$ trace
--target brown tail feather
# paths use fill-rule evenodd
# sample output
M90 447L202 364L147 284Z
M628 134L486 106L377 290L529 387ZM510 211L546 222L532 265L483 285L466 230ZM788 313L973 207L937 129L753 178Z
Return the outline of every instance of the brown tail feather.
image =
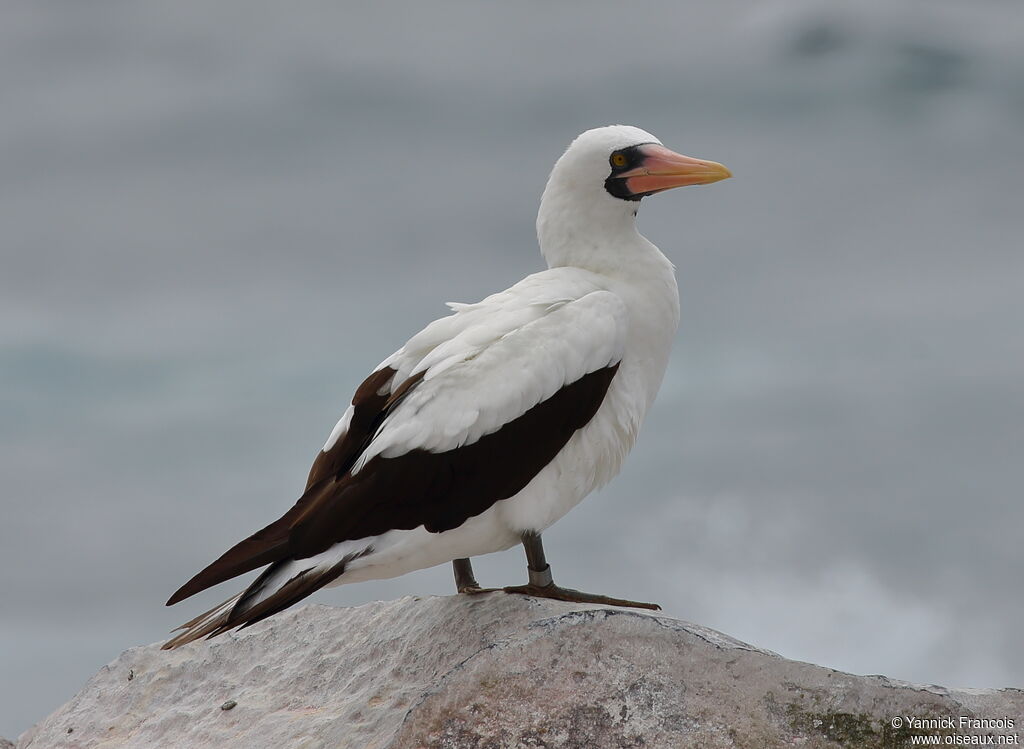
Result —
M184 630L183 632L162 645L161 649L167 650L176 648L200 638L220 628L227 621L234 606L242 594L238 594L178 627L173 631Z
M293 605L329 583L341 575L350 558L346 558L326 570L311 569L302 571L290 579L270 596L254 605L248 605L247 596L260 583L259 579L254 583L230 613L226 621L208 636L213 637L233 628L246 628ZM273 566L268 572L273 572Z
M325 569L310 568L299 572L279 586L272 594L254 604L259 595L272 580L273 576L281 571L281 566L289 563L293 560L285 560L271 566L244 591L177 628L184 631L163 645L161 649L173 649L203 637L212 638L237 627L246 628L296 603L343 574L346 565L354 558L368 552L369 548L358 553L347 555L340 561Z

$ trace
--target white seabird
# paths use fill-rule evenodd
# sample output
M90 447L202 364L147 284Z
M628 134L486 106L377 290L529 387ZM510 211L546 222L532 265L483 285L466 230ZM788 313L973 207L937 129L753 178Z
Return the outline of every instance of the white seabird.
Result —
M468 558L525 544L530 584L503 590L553 598L653 608L658 606L573 591L555 585L541 545L541 532L618 473L661 383L680 315L673 264L635 228L640 198L675 187L715 182L732 176L723 165L675 154L649 133L629 125L591 129L578 137L555 164L544 191L537 220L538 239L549 268L475 304L450 304L453 313L428 325L373 371L360 387L313 464L304 493L284 516L234 546L175 592L168 605L254 569L267 567L246 590L186 624L165 649L256 622L292 605L323 586L386 578L453 560L459 593L480 593Z

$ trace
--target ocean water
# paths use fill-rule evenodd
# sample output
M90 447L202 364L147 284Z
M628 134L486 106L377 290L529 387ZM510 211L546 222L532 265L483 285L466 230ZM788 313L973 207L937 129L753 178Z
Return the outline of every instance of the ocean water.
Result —
M13 738L77 691L91 673L129 646L161 640L167 630L234 591L231 583L170 610L162 605L172 590L231 544L279 514L297 497L312 458L365 373L454 300L473 301L542 267L532 230L537 202L550 166L574 135L592 126L623 121L652 131L674 150L727 163L736 179L645 200L641 229L677 263L684 316L663 390L622 476L544 534L557 579L575 587L660 602L665 610L791 657L854 672L956 686L1024 686L1024 650L1020 645L1024 460L1024 211L1024 17L1012 1L829 2L729 0L712 6L669 3L378 4L354 9L326 3L248 4L9 3L0 32L0 509L0 735ZM342 606L408 594L449 594L451 573L443 567L394 580L324 591L314 599ZM481 582L501 585L525 579L520 551L480 559Z

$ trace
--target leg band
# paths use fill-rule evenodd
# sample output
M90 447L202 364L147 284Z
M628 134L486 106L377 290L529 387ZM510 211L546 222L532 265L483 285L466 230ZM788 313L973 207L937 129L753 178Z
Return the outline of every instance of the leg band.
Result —
M528 575L530 585L538 587L546 587L552 584L553 580L550 565L546 565L543 569L538 571L528 567Z

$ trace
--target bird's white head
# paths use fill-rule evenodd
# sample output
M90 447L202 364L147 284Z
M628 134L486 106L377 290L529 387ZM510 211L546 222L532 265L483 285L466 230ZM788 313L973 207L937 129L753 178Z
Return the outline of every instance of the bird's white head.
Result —
M550 266L577 265L598 270L613 259L606 250L623 247L638 237L635 220L639 202L643 197L676 187L716 182L732 176L729 170L719 163L687 157L667 149L655 136L635 126L615 125L588 130L577 137L555 164L544 191L537 220L537 228L541 249ZM613 262L629 262L628 258L618 257Z

